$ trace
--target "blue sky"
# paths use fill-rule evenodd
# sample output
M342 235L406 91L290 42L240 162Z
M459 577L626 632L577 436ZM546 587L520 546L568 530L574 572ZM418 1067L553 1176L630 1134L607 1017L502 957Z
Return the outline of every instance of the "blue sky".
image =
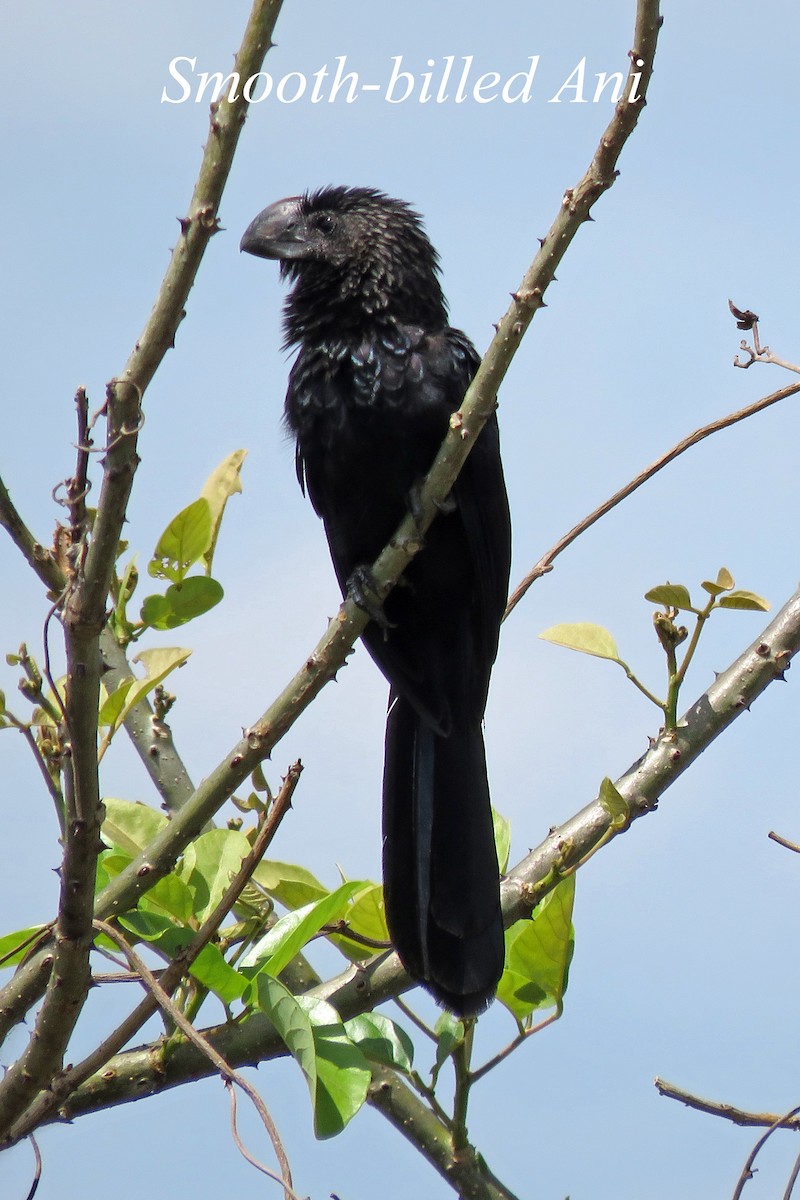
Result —
M516 0L490 12L484 4L287 1L266 68L276 79L346 63L366 81L387 82L397 56L414 73L473 55L476 71L511 76L540 56L529 104L388 102L381 92L328 103L266 101L252 108L220 212L225 232L212 240L176 343L150 390L128 540L147 557L167 519L196 495L209 472L228 451L247 446L243 494L230 504L215 565L226 602L184 634L195 653L181 675L172 728L195 777L205 775L302 662L338 601L321 527L298 490L280 416L289 361L281 349L278 269L237 253L242 230L269 201L326 183L371 184L415 203L440 251L452 318L482 349L567 189L581 177L611 110L607 104L547 103L585 55L587 78L626 67L634 5L580 0L567 9ZM795 1040L797 863L765 835L799 836L793 751L798 702L791 686L771 689L663 799L660 810L594 858L578 877L575 956L564 1017L494 1073L475 1094L471 1133L499 1176L521 1196L705 1200L730 1194L755 1136L657 1097L653 1076L747 1108L784 1111L800 1100ZM764 339L788 359L798 359L795 60L800 18L790 3L703 5L676 0L667 9L647 110L620 163L621 177L577 238L506 380L499 409L515 535L514 580L581 516L690 430L792 380L774 368L732 369L739 339L726 300L760 313ZM197 57L197 70L228 72L247 13L247 4L43 2L6 8L0 53L5 89L0 382L4 425L0 470L28 524L46 541L58 514L49 492L73 467L74 389L84 383L96 408L145 321L189 196L206 134L207 104L160 104L174 56ZM507 621L485 724L494 802L514 823L513 861L638 757L657 728L656 714L613 666L539 642L536 634L557 621L596 620L613 630L623 655L656 688L662 667L643 592L668 578L694 587L722 566L779 607L799 578L790 517L797 504L798 414L792 400L694 449L573 546ZM41 1133L45 1165L39 1200L167 1195L179 1188L213 1197L264 1188L230 1143L224 1090L215 1081ZM274 856L303 862L326 881L379 874L379 801L385 685L363 651L275 750L272 780L298 755L307 767ZM315 1197L445 1198L450 1191L375 1113L364 1111L336 1142L314 1143L304 1083L289 1063L256 1074L287 1143L299 1192ZM5 931L51 916L56 894L57 828L24 747L7 731L0 740L5 796L0 862L0 924ZM24 640L38 649L47 601L9 543L1 544L3 655ZM721 613L711 623L687 683L687 703L760 632L758 614ZM746 1196L773 1197L785 1184L797 1147L775 1137ZM106 794L153 800L140 765L124 749L107 764ZM25 1195L31 1155L21 1146L0 1159L3 1195ZM513 1035L510 1018L494 1009L480 1026L487 1055ZM14 672L2 666L0 687L14 694Z

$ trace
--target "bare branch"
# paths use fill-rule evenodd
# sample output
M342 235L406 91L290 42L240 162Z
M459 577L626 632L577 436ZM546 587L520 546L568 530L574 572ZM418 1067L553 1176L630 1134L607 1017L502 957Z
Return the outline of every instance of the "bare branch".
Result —
M746 1184L753 1176L752 1168L756 1157L767 1141L777 1129L784 1127L800 1110L800 1106L796 1106L783 1116L777 1119L755 1144L743 1168L731 1200L739 1200Z
M794 852L800 853L800 845L797 844L772 831L767 834L769 838L786 848Z
M737 1125L745 1127L775 1127L779 1124L788 1129L800 1130L800 1117L786 1118L773 1113L743 1110L727 1103L707 1099L688 1092L658 1077L653 1082L660 1095L676 1100L700 1112L728 1120Z
M559 1002L555 1010L536 1024L526 1027L505 1047L480 1067L471 1072L470 1081L472 1086L488 1073L499 1065L525 1041L557 1021L563 1015L563 1002Z
M25 524L12 501L4 482L0 478L0 526L5 528L12 540L39 578L53 595L59 595L64 590L66 579L49 550L35 538Z
M158 722L147 697L143 697L126 715L124 725L127 733L161 798L164 808L169 812L175 812L191 797L195 790L187 769L176 749L168 726ZM123 681L134 677L124 650L107 626L101 635L100 647L106 669L103 678L109 691L114 691Z
M796 1159L785 1190L784 1193L783 1200L790 1200L796 1182L800 1173L800 1154Z

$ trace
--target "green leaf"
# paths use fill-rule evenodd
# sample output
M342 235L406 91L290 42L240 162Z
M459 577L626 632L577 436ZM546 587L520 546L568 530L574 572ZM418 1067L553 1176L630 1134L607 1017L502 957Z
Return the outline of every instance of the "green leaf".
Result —
M277 977L322 927L341 917L348 908L349 902L355 894L369 885L362 881L349 881L319 900L285 915L256 944L240 962L240 970L251 975L263 971Z
M703 581L701 585L706 592L715 597L726 591L731 590L734 586L734 578L727 569L723 567L718 573L716 582Z
M138 939L151 943L170 956L174 956L184 949L192 941L195 931L189 926L179 925L163 914L153 911L139 909L119 916L119 924ZM231 967L224 958L218 946L209 943L200 953L190 968L190 973L204 986L216 994L226 1005L240 999L249 981Z
M132 676L122 680L114 691L106 694L106 698L101 707L98 716L98 723L101 727L117 725L120 721L120 716L124 707L125 700L130 689L136 681Z
M557 624L539 634L540 638L584 653L617 662L621 662L618 650L613 637L604 627L588 622Z
M538 906L531 919L518 922L506 932L506 967L498 988L498 999L519 1019L527 1018L534 1010L561 1005L567 987L569 966L574 948L574 932L572 926L575 879L574 873L560 881Z
M180 648L156 648L142 651L134 657L133 661L142 665L146 673L143 679L126 680L108 698L101 711L101 723L119 727L136 704L152 691L173 671L184 665L191 654L191 650ZM120 699L115 699L123 688L125 689Z
M215 580L206 576L193 576L170 586L163 595L151 595L146 597L142 605L140 616L143 623L158 630L169 630L185 624L216 606L224 596L223 587Z
M98 856L96 877L95 894L97 894L126 867L130 865L134 857L115 848L103 851Z
M768 612L771 606L767 600L752 592L739 589L724 596L719 600L719 607L740 610Z
M118 597L114 615L115 620L120 624L124 623L126 619L126 610L127 604L134 592L138 582L137 556L134 555L125 568L119 583Z
M201 497L208 501L211 523L211 532L208 546L203 555L205 565L206 575L210 575L215 548L226 503L231 496L242 491L240 473L247 451L239 449L227 456L212 473L206 481L201 492Z
M163 913L138 909L118 916L119 924L138 939L152 943L168 955L173 956L186 947L192 939L193 931L190 927L178 924Z
M205 946L190 968L191 974L201 983L221 999L225 1004L229 1005L240 999L249 983L249 981L228 963L217 945L211 944Z
M10 967L18 964L29 951L38 934L44 929L45 925L38 925L7 934L0 937L0 960L2 960L2 968Z
M201 496L181 511L169 524L160 537L148 567L151 577L168 579L174 583L181 583L191 566L205 554L211 544L212 532L211 510L208 500Z
M310 1019L316 1054L317 1085L314 1100L314 1124L316 1136L322 1139L338 1135L365 1103L371 1074L368 1064L360 1050L349 1039L336 1010L324 1001L301 996L296 999Z
M316 1099L317 1081L317 1060L315 1043L310 1020L306 1012L287 988L272 976L261 974L257 977L254 999L260 1010L268 1016L291 1054L300 1067L306 1079L313 1107Z
M413 1065L414 1046L412 1041L402 1028L382 1013L365 1013L345 1022L344 1027L349 1037L359 1048L368 1060L408 1073Z
M661 605L667 608L674 608L679 610L696 611L692 604L688 589L684 585L668 583L657 586L649 590L644 597L647 601Z
M116 798L104 798L105 817L100 834L108 844L122 850L132 858L136 857L168 823L165 814L145 804Z
M188 923L193 915L194 900L192 892L184 880L174 873L171 873L161 879L139 899L139 908L164 913L175 918L182 923Z
M435 1063L432 1073L432 1086L435 1086L440 1071L454 1051L464 1041L465 1029L463 1021L448 1012L443 1012L439 1017L434 1028L437 1038L437 1043Z
M297 865L271 861L262 861L255 870L252 877L267 893L288 908L293 909L318 899L328 894L328 890L306 869Z
M511 825L509 820L504 817L493 807L492 812L494 835L500 873L505 873L509 861L511 838Z
M250 845L244 833L239 830L214 829L200 835L185 851L180 873L194 896L194 914L198 921L203 921L216 906L229 886L233 875L238 871L245 856L249 853Z
M600 784L599 799L601 805L611 818L611 826L615 829L626 828L630 820L630 808L627 802L616 788L610 778L605 777Z

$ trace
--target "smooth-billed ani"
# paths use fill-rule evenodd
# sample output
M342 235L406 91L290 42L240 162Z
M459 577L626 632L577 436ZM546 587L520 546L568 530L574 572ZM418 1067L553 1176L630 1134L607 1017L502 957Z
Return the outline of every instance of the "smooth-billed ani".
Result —
M427 532L424 546L384 604L385 622L370 621L362 639L391 686L386 732L383 803L385 901L389 930L405 968L448 1008L459 1014L476 1013L492 999L503 966L504 950L497 863L481 725L507 592L510 552L510 520L499 451L497 420L493 415L478 438L453 489L452 501ZM410 206L371 188L332 187L272 204L255 218L242 238L241 249L281 263L281 275L295 284L285 305L285 344L300 347L289 380L284 416L296 439L297 475L323 522L339 583L344 593L354 575L363 585L363 568L374 561L413 502L414 489L430 466L480 361L466 335L448 325L436 253Z

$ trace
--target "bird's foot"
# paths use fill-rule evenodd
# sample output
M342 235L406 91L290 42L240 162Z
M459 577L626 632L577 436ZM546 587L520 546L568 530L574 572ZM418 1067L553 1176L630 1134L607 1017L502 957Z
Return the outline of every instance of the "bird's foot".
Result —
M410 487L407 498L408 509L415 522L420 537L422 536L423 508L421 496L424 480L418 480ZM437 510L444 515L453 513L457 506L453 496L450 494L435 503Z
M347 595L383 630L385 639L389 630L395 626L388 620L383 609L379 588L369 567L363 565L355 568L347 582Z

